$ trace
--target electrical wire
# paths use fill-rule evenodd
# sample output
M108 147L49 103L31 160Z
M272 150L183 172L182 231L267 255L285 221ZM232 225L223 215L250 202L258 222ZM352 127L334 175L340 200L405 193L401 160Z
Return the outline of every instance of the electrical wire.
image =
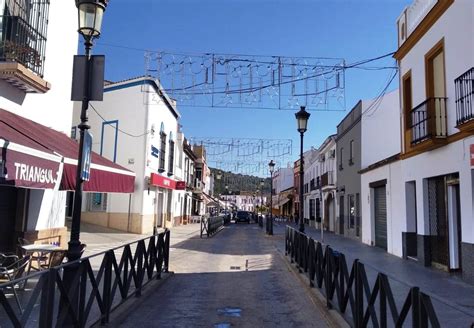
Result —
M136 138L142 137L150 133L152 131L147 131L141 134L137 135L132 134L121 129L117 126L111 125L111 127L112 127L118 131L128 136ZM89 105L93 110L103 121L104 122L108 122L97 110L89 101Z

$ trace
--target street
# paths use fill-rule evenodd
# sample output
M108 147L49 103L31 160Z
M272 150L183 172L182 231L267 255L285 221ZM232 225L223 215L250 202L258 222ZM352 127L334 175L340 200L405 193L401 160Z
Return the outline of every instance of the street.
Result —
M196 232L187 240L180 234L182 241L172 244L170 259L170 268L175 274L145 299L129 314L121 326L126 327L144 326L149 327L325 327L332 326L327 317L327 310L320 305L316 306L309 294L306 286L301 283L277 250L274 244L284 241L274 237L270 238L255 224L231 224L212 238L201 240Z

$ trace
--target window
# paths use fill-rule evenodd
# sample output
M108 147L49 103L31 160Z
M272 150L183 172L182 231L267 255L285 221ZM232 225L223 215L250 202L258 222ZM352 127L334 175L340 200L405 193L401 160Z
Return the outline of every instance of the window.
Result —
M320 209L320 200L318 197L316 200L316 218L319 223L320 221L321 216Z
M354 195L349 195L348 198L348 204L349 222L349 228L353 229L355 226L355 214L356 216L355 202Z
M39 76L43 78L48 18L50 0L34 1L8 0L10 1L0 1L0 61L17 62L29 69Z
M353 165L354 163L354 140L351 140L350 143L350 152L349 165Z
M411 127L411 121L412 99L412 90L411 75L411 71L409 71L403 76L403 80L402 84L403 88L403 107L405 118L405 130L409 130Z
M160 132L160 139L161 143L160 152L159 169L157 169L161 172L164 172L165 170L165 163L166 145L166 135L164 132Z
M340 150L339 161L339 170L343 170L343 149L341 146Z
M314 220L315 218L315 199L310 199L309 204L309 216L310 220Z
M105 193L91 193L89 194L88 195L88 207L89 211L94 212L105 212L107 208L107 194Z
M202 170L200 168L196 168L196 179L198 180L202 180Z
M172 175L173 174L174 164L174 150L175 146L174 142L170 137L169 144L169 154L168 171L168 175Z

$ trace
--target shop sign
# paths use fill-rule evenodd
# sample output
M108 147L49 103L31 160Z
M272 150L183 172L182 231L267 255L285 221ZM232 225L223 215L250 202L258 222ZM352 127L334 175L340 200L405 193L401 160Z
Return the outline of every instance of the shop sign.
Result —
M471 144L470 147L470 162L471 166L474 166L474 144Z
M156 186L167 189L176 189L176 181L172 179L167 178L161 175L155 173L151 173L150 184Z
M155 146L151 145L151 156L156 157L154 158L158 158L159 156L159 151Z
M186 190L186 182L184 181L177 181L176 184L176 190Z

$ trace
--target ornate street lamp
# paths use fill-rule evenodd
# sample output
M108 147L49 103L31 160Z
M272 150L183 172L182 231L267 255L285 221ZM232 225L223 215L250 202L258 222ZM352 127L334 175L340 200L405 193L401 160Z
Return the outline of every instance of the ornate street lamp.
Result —
M220 214L220 193L217 194L218 204L217 216L221 215ZM217 171L216 176L216 180L219 181L220 181L222 177L222 173L221 171ZM216 189L216 185L214 188Z
M225 202L226 210L228 210L227 202L228 200L229 193L228 188L229 188L227 184L225 187L226 191L226 195Z
M306 133L308 120L310 116L310 113L306 112L305 107L301 105L300 111L295 114L297 121L297 129L300 134L300 161L299 192L299 231L303 233L305 229L304 224L304 210L303 195L304 175L304 171L303 167L304 163L303 154L303 143L304 133Z
M269 165L269 169L271 176L271 186L270 205L270 220L267 220L267 234L269 235L273 235L273 221L272 208L273 208L272 204L273 188L273 175L275 164L276 163L272 160L271 160L268 165Z
M103 16L108 0L76 0L76 6L78 10L78 32L82 35L84 39L86 63L84 77L84 93L82 99L82 103L80 121L78 127L80 131L79 150L76 174L76 181L74 197L70 239L68 243L67 257L69 262L77 261L81 256L84 246L80 241L80 229L83 183L88 178L83 175L84 156L84 144L86 132L91 127L86 123L88 122L87 111L90 99L91 57L90 53L93 43L93 39L100 37ZM79 305L79 285L73 283L78 271L77 265L69 265L64 268L63 278L65 287L70 296L70 305L73 309L73 313L77 313ZM66 325L72 324L74 320L70 314L66 319ZM60 307L65 307L69 306L62 301Z
M71 234L67 252L68 261L73 261L79 259L82 253L83 247L80 242L79 238L80 234L80 223L82 199L82 185L83 181L82 174L84 141L85 131L89 129L87 113L89 99L87 91L82 101L81 117L80 115L81 122L78 126L80 132L79 151L76 175L76 181L71 229ZM76 0L76 5L78 9L78 32L84 37L86 50L86 74L85 83L89 84L90 51L93 39L100 36L102 20L103 14L107 5L108 0Z
M261 198L260 203L260 208L261 206L260 213L262 216L263 212L263 194L264 184L264 180L261 180L260 185L261 189L260 187L260 191L261 195L260 193Z
M100 35L103 16L108 0L76 0L76 5L78 9L79 28L78 32L86 39L98 38Z

